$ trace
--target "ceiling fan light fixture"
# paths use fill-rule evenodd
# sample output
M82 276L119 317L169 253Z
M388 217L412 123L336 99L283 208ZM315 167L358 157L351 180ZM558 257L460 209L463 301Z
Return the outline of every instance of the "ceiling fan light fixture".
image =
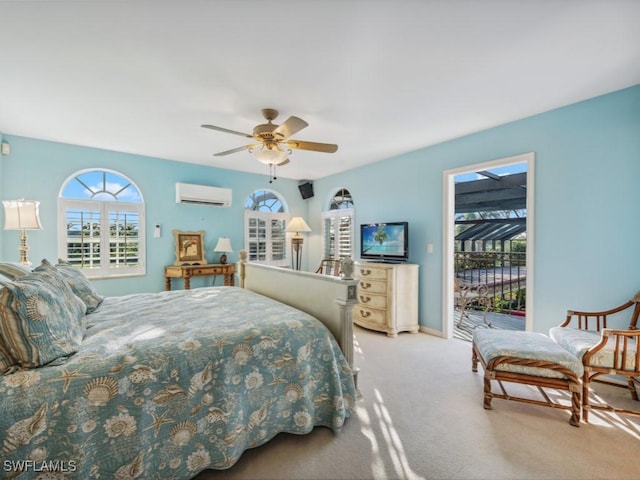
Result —
M278 144L272 143L264 143L249 150L252 156L258 161L267 165L278 165L285 161L291 153L291 149L283 150Z

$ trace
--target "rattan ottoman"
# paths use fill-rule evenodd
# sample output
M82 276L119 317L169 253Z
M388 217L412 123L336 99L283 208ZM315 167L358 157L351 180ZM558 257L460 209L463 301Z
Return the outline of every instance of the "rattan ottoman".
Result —
M579 360L548 337L540 333L489 329L474 330L472 349L472 371L477 372L478 361L482 364L484 371L484 409L491 409L492 398L498 398L562 409L571 410L570 424L577 427L580 425L581 411L581 380L583 372L583 365ZM537 387L542 399L528 398L509 395L502 382L520 383ZM554 402L545 391L545 388L569 391L571 395L571 404ZM498 384L502 393L492 392L492 380Z

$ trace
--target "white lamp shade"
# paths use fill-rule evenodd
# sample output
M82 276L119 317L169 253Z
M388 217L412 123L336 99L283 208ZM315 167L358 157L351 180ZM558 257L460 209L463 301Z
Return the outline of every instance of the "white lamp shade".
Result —
M289 152L283 150L276 144L262 144L262 145L252 148L250 152L254 158L262 163L269 165L279 165L287 159Z
M40 202L29 200L20 199L18 200L7 200L2 202L4 207L5 219L4 230L38 230L42 229L39 217L39 208Z
M216 245L214 249L215 252L233 252L229 237L219 237Z
M307 223L306 223L302 217L293 217L289 222L286 229L287 232L311 232L311 230Z

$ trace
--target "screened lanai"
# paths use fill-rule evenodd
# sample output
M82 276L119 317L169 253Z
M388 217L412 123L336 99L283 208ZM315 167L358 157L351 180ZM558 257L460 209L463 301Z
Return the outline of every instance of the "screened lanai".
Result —
M508 167L489 171L482 171L456 179L455 190L455 274L460 283L482 293L480 300L469 302L469 311L474 313L474 307L491 312L524 315L526 288L526 224L527 171L509 171Z

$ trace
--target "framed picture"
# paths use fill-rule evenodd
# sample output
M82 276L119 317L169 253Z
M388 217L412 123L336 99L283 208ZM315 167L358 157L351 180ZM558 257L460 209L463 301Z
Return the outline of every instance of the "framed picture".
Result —
M204 231L191 232L185 231L173 230L173 233L175 241L175 252L176 258L174 265L180 266L187 265L197 265L206 264L207 262L204 255Z

